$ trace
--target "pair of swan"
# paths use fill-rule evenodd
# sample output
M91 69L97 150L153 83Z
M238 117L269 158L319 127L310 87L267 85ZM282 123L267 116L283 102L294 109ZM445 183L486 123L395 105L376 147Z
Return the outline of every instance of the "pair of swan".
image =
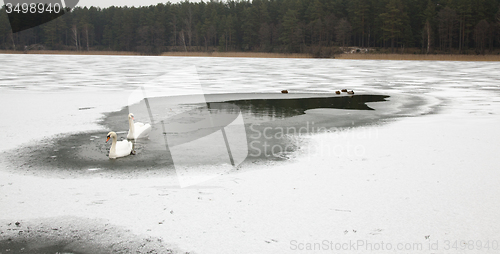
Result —
M134 123L134 116L131 112L128 116L129 122L129 130L127 136L127 140L117 141L117 134L112 131L108 133L106 141L107 142L112 138L112 143L109 154L109 158L114 159L127 156L134 153L133 149L134 145L130 140L145 139L149 138L149 135L151 131L151 125L138 122Z

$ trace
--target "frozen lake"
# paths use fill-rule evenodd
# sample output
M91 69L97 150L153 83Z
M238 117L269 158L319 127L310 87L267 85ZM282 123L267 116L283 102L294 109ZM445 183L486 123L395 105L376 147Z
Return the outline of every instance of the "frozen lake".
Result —
M379 67L353 62L351 67L336 61L306 59L189 58L82 56L58 56L4 55L5 61L1 83L6 92L4 101L19 110L4 112L19 124L3 126L8 135L3 148L12 148L23 144L24 150L13 150L7 157L15 160L13 167L17 170L26 169L35 172L31 167L57 170L56 175L67 173L100 174L106 171L116 177L123 173L129 178L129 170L147 169L154 174L172 172L172 165L190 164L189 170L205 171L218 166L231 170L224 146L216 131L234 120L198 130L186 131L188 121L194 124L203 116L204 111L194 110L195 105L206 102L229 102L241 111L246 133L238 133L236 126L228 129L234 140L229 142L233 163L237 166L246 161L248 166L263 160L286 160L303 146L303 135L381 123L388 118L424 114L433 111L440 100L422 93L425 87L412 94L404 93L406 87L381 80L380 72L369 68ZM126 114L133 112L139 120L151 123L156 119L150 139L135 146L136 156L110 162L107 157L109 145L103 143L106 131L115 131L121 136L128 128ZM140 87L149 98L147 108L144 101L134 104L144 96L134 99ZM355 91L355 95L337 95L333 92L347 88ZM184 146L180 145L210 135L214 136ZM179 148L165 152L166 142ZM411 67L398 70L407 76ZM289 94L280 94L281 89L289 89ZM121 110L111 116L109 111ZM232 114L223 110L222 114L228 116ZM416 83L408 81L413 89Z
M498 93L496 63L448 62L343 61L315 59L264 59L242 58L188 58L154 57L100 56L19 55L1 55L0 86L4 102L9 102L10 106L3 107L2 115L7 119L12 119L16 124L0 125L1 131L8 133L2 149L8 149L33 139L38 139L56 134L96 129L95 121L105 112L116 111L127 105L130 95L136 88L153 83L152 93L156 96L158 86L167 86L161 95L167 96L188 94L239 93L273 93L286 89L293 93L332 93L343 88L349 88L361 94L414 94L437 97L440 91L453 89L454 94L440 100L446 100L473 87L475 92L461 99L473 100L482 93ZM414 114L424 113L429 108L416 109ZM183 82L170 82L178 78Z
M444 240L499 240L498 216L500 188L494 183L497 177L500 117L500 73L496 62L386 61L313 59L217 58L30 55L0 55L0 101L2 101L0 131L3 135L0 157L15 157L14 149L27 148L19 157L31 158L29 168L21 171L7 163L0 164L0 192L5 195L0 220L26 220L45 217L70 216L105 219L141 234L159 237L183 250L204 253L287 253L323 240L354 241L419 242L430 243L428 235L444 246ZM270 161L255 165L254 169L240 174L230 173L193 189L176 189L174 180L153 179L115 180L98 172L106 161L106 145L103 140L110 126L125 131L127 126L106 125L103 121L121 119L133 93L143 86L151 97L209 95L222 97L229 92L242 101L237 103L246 113L244 121L275 122L284 116L294 120L286 125L299 127L298 122L313 121L319 126L340 127L337 131L303 136L298 148L282 162ZM103 160L91 164L87 169L97 173L90 175L91 179L61 179L57 175L25 174L45 164L29 152L34 147L48 147L57 152L53 145L68 135L75 139L102 143L90 152L103 155ZM302 100L298 112L295 105L280 113L275 110L288 106L271 100L285 98L278 92L286 88L292 97L318 96L327 98L343 88L355 91L356 96L378 96L361 103L358 110L325 107L324 103ZM172 115L193 110L159 104ZM251 93L266 94L266 110L260 110L264 102L246 96ZM331 115L347 121L317 121ZM134 179L140 163L127 170ZM223 249L215 233L224 235ZM133 204L147 204L148 212ZM193 103L203 102L204 96L196 98ZM175 211L166 215L161 214L164 209ZM160 225L168 225L170 230L163 229ZM63 202L65 209L56 209ZM37 196L40 189L45 197ZM280 211L291 211L284 216ZM492 248L485 253L496 253ZM90 203L82 209L81 203ZM149 215L136 217L143 212Z

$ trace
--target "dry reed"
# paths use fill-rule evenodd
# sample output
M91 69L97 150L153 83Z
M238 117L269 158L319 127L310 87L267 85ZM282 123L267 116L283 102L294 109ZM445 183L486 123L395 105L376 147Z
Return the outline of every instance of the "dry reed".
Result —
M418 60L441 61L500 61L500 55L458 55L456 54L452 55L438 54L434 55L416 54L341 54L334 57L337 59L344 59L367 60Z
M418 60L441 61L500 61L500 55L483 55L435 54L430 55L420 54L373 54L368 53L364 54L343 54L335 55L336 59L369 60ZM300 53L293 53L289 54L285 53L242 52L165 52L161 54L161 56L190 57L238 57L243 58L247 57L254 58L313 58L312 54ZM128 55L132 56L141 54L137 52L117 51L82 51L60 50L32 50L26 52L26 54L52 54L75 55ZM24 54L25 52L21 51L7 50L0 50L0 54Z
M274 53L252 52L165 52L160 55L165 56L178 56L201 57L238 57L245 58L243 57L258 58L312 58L311 54L297 53L286 54L284 53Z

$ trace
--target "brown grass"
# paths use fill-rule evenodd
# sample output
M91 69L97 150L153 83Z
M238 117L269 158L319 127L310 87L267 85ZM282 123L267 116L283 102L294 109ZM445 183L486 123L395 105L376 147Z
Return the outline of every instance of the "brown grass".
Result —
M369 60L419 60L442 61L500 61L500 55L452 55L438 54L434 55L414 54L342 54L334 56L337 59L346 59Z
M160 55L163 56L177 56L200 57L240 57L263 58L312 58L311 54L297 53L288 54L282 53L274 53L252 52L165 52Z
M375 53L367 53L363 54L357 53L352 54L343 54L335 55L336 59L376 60L418 60L441 61L500 61L500 55L470 55L448 54L431 54L427 55L423 54L397 54ZM312 54L302 53L295 53L291 54L281 53L245 52L165 52L160 55L163 56L175 56L198 57L241 57L264 58L313 58ZM52 54L75 55L142 55L138 52L116 51L82 51L60 50L32 50L27 52L27 54ZM0 54L24 54L24 51L4 50L0 50Z

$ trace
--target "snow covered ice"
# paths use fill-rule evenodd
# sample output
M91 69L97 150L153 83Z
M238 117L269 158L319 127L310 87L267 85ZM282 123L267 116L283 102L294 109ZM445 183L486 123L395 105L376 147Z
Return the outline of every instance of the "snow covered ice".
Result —
M344 253L423 253L455 253L474 245L473 253L497 253L492 244L500 242L499 213L500 204L499 165L500 132L500 75L497 62L379 61L312 59L203 58L95 56L1 55L0 83L2 152L46 140L61 134L98 130L108 131L97 123L104 113L119 110L128 104L128 95L145 82L161 75L192 66L196 67L204 93L270 93L286 89L291 93L332 93L345 87L359 94L379 94L393 96L417 96L426 102L396 118L357 128L348 128L332 133L317 133L303 136L302 146L289 160L260 164L252 170L231 171L202 184L182 189L171 179L132 176L128 179L101 178L95 166L87 170L96 174L88 178L33 175L17 172L4 162L0 166L0 192L2 196L0 220L0 229L4 230L9 222L30 221L67 216L103 220L131 231L135 234L160 238L183 251L199 253L284 253L307 252L306 246L317 248L310 253L331 252L332 248L352 242L359 243L357 251L345 245L346 249L332 250ZM191 85L172 84L179 94L188 94L194 89ZM399 107L390 101L370 103L370 107ZM383 245L386 250L368 249ZM11 236L0 234L0 241ZM488 243L490 248L476 249Z

